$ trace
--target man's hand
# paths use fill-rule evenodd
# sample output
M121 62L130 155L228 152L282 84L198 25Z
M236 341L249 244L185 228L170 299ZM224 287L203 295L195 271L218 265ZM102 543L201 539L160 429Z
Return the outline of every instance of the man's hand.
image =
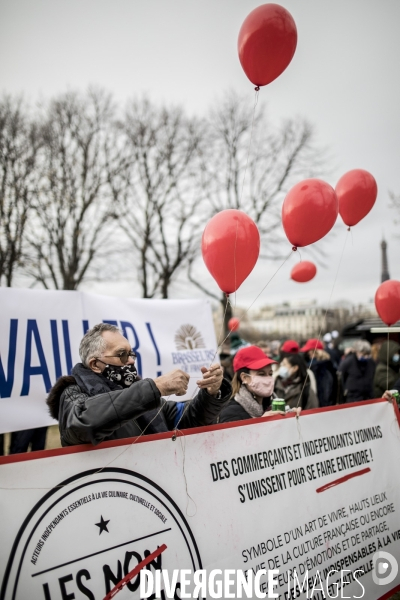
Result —
M210 395L216 395L220 389L222 383L223 377L223 370L220 364L212 364L208 370L205 366L200 369L203 374L203 379L196 382L200 390L205 388Z
M179 369L174 370L153 380L154 382L160 392L161 396L167 396L175 394L177 396L182 396L186 394L190 377L187 373Z

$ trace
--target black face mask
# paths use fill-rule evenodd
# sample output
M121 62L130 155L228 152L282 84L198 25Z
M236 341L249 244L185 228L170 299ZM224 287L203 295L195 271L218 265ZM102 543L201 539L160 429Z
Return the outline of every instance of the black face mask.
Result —
M135 364L129 364L121 366L113 365L106 364L106 366L102 373L105 378L123 387L128 387L138 379L137 370Z

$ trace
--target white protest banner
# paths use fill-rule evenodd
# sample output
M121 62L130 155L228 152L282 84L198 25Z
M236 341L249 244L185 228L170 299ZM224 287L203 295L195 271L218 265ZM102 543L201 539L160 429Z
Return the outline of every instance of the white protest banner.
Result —
M49 415L45 401L48 391L60 376L69 374L73 365L79 362L78 350L80 341L87 329L102 321L116 324L130 341L137 356L138 371L144 377L154 378L174 368L184 368L192 377L186 398L191 398L196 386L195 381L202 377L200 368L218 360L210 303L205 300L141 300L103 296L80 292L0 288L0 400L0 433L48 425L56 423Z
M211 586L201 597L216 598L256 597L236 594L234 582L228 585L237 571L261 573L260 590L266 592L267 571L275 570L275 597L270 586L268 598L363 598L370 600L388 597L390 591L400 588L400 473L397 467L400 450L399 412L383 399L308 412L297 419L293 414L180 432L174 441L172 433L106 443L94 448L85 446L0 458L0 513L3 519L0 552L1 600L103 600L128 573L154 552L160 552L146 568L153 574L167 571L169 579L160 577L161 598L188 598L196 572L207 570L204 580ZM116 596L121 600L140 598L140 574Z

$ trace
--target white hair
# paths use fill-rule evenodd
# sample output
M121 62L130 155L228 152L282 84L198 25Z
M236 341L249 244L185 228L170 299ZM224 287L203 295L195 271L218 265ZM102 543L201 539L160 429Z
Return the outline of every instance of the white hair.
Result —
M354 352L363 353L361 354L367 355L371 354L371 347L370 343L366 340L356 340L353 344L353 348Z
M121 333L119 328L114 325L107 323L101 323L96 325L86 332L80 343L79 349L79 353L81 361L86 367L89 367L89 362L91 358L100 356L107 347L107 343L103 336L102 337L103 332L108 331Z

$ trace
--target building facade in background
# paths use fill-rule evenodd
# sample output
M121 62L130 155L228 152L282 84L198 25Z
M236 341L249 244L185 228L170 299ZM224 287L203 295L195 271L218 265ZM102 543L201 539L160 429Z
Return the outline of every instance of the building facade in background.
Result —
M340 332L346 325L359 319L377 316L373 301L364 304L354 305L346 301L337 302L331 309L319 304L315 301L288 303L263 307L249 314L242 326L257 330L265 337L287 337L297 339L305 339L318 336L320 332L324 333L336 330ZM240 316L240 310L237 315Z

